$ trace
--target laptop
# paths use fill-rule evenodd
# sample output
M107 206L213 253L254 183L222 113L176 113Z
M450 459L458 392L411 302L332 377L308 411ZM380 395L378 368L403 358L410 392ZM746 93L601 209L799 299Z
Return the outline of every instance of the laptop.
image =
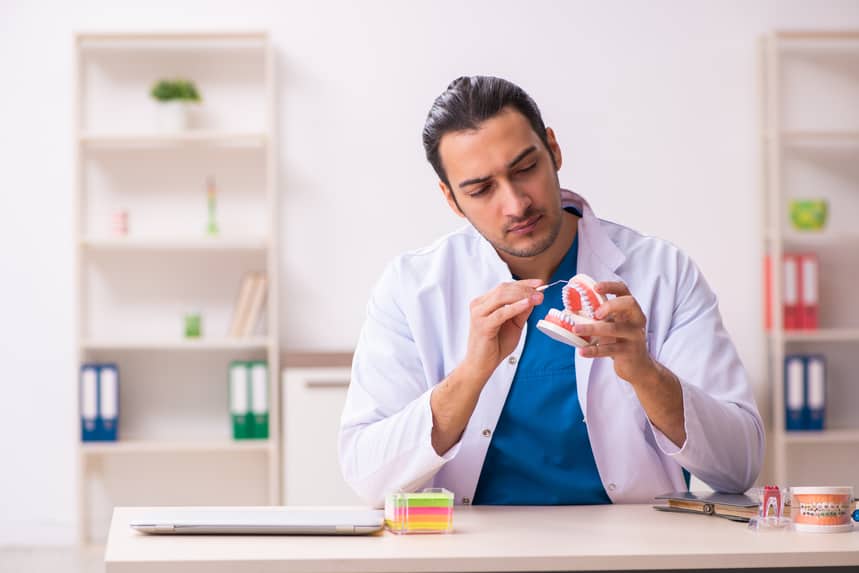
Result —
M143 516L131 522L129 526L140 532L148 534L165 534L276 535L357 535L370 534L381 530L384 525L384 514L383 510L360 509L283 507L237 508L157 508L150 510Z

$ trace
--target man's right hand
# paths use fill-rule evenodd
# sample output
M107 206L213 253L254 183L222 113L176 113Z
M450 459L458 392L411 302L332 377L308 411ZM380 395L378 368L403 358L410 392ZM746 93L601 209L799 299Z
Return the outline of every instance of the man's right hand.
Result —
M542 303L544 293L534 290L544 282L537 278L503 283L485 294L473 300L470 305L470 327L467 352L461 368L485 381L505 357L512 353L520 340L521 334L534 307Z
M542 302L543 294L534 290L543 283L538 278L502 284L471 302L471 313L468 346L465 359L432 392L430 403L433 416L432 445L438 455L443 455L459 440L475 408L481 392L489 377L502 360L515 349L528 318L534 307Z

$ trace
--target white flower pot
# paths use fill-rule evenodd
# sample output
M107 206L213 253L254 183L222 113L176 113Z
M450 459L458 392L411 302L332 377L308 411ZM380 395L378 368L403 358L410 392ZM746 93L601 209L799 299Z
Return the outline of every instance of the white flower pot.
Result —
M156 107L156 122L157 128L161 131L170 132L183 131L189 128L189 103L178 100L172 100L164 102L157 102Z

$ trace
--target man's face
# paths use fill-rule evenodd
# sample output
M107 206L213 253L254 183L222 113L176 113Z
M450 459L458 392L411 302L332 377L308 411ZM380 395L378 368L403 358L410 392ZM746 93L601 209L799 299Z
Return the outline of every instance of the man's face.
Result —
M450 186L439 183L453 212L465 217L499 251L517 257L535 257L550 247L560 232L562 211L557 170L561 165L561 155L552 130L546 129L552 156L522 113L509 108L481 124L477 130L452 132L444 135L440 141L439 152Z

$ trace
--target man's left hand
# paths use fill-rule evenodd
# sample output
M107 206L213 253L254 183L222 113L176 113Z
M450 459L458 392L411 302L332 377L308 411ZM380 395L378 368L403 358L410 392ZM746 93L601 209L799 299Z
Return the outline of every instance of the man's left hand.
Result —
M603 295L610 294L615 296L596 309L594 317L601 322L590 324L577 324L574 328L575 334L593 337L595 343L580 349L581 356L590 358L609 357L613 359L615 372L618 376L634 385L638 382L658 377L659 368L648 352L646 334L646 317L624 282L605 281L596 283L594 290Z

